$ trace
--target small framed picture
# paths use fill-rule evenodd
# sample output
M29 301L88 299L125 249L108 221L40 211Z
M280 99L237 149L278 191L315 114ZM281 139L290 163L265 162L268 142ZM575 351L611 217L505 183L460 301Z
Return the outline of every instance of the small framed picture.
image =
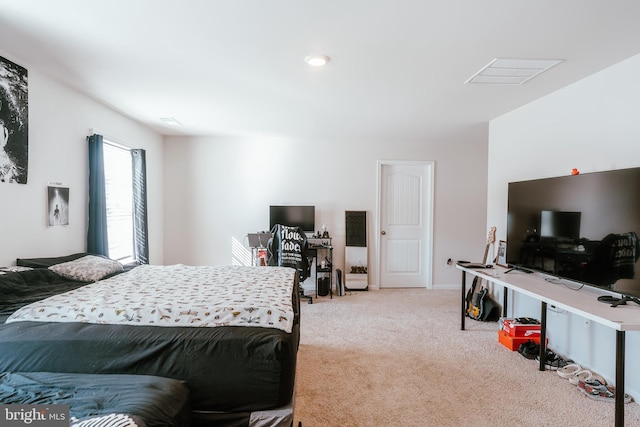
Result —
M500 240L498 246L497 258L496 265L504 267L508 267L506 256L507 246L507 242L503 240Z
M48 197L47 208L48 226L56 226L69 225L69 187L63 185L59 183L50 183L47 188L47 193Z

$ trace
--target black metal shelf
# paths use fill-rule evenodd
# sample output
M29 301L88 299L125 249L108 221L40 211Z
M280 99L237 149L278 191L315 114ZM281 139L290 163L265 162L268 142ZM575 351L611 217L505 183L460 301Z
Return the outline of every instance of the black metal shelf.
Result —
M329 281L328 294L332 300L333 294L333 253L332 238L328 237L323 238L308 238L308 253L310 261L315 260L315 283L316 297L325 295L319 295L318 276L322 276L321 278L328 276ZM325 267L321 267L321 260L326 260L327 262Z

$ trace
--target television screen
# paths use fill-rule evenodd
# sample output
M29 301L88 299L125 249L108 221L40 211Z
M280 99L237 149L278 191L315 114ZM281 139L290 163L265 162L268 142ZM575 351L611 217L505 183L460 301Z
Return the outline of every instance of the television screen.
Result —
M305 232L312 233L315 229L315 206L280 206L272 205L270 208L269 218L270 229L272 229L274 225L279 224L291 226L300 226Z
M625 295L640 296L640 271L637 271L640 251L640 168L627 169L583 174L508 183L507 239L507 263L615 291Z
M560 239L575 240L580 238L580 220L581 212L567 212L542 210L540 217L541 221L540 226L540 236L555 239Z

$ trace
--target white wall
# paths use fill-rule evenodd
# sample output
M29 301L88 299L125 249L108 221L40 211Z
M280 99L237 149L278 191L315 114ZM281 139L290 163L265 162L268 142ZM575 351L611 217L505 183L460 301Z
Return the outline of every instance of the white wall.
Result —
M369 217L369 271L374 271L377 188L377 160L435 160L434 266L433 285L458 285L460 278L459 270L445 267L446 259L479 259L484 251L486 199L486 141L462 140L448 144L438 143L395 141L298 140L254 137L165 137L165 263L226 264L245 261L239 255L246 246L246 233L268 229L268 206L274 204L307 204L316 206L316 229L326 224L334 240L334 265L343 269L344 245L344 210L367 210ZM377 278L373 276L372 288L377 287Z
M488 199L488 224L499 224L499 238L505 238L508 182L569 174L574 167L583 172L590 172L640 166L640 121L637 116L640 109L640 54L530 104L492 121L490 125L489 144ZM549 343L551 348L597 371L611 381L615 378L615 335L613 331L592 323L587 329L579 317L566 314L549 314ZM640 333L628 333L627 338L627 390L640 397L640 366L634 362L640 352ZM540 317L539 305L526 298L518 296L513 306L516 314Z
M163 149L161 136L105 106L45 76L17 58L13 58L0 52L0 55L28 69L29 101L29 169L27 185L0 183L0 240L0 265L13 265L17 257L40 257L65 255L86 250L88 158L86 138L90 127L116 138L123 144L147 150L150 251L151 263L163 263ZM48 182L60 182L70 187L70 226L47 227L47 186Z

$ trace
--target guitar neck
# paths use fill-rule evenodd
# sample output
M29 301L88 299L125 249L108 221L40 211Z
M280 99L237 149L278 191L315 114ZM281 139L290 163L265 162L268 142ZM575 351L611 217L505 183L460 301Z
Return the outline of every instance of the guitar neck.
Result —
M482 263L485 264L487 263L487 258L490 246L495 240L496 227L491 227L491 228L487 237L487 240L485 249Z
M490 243L487 243L485 249L482 261L483 264L486 264L487 262L487 258L490 246Z

